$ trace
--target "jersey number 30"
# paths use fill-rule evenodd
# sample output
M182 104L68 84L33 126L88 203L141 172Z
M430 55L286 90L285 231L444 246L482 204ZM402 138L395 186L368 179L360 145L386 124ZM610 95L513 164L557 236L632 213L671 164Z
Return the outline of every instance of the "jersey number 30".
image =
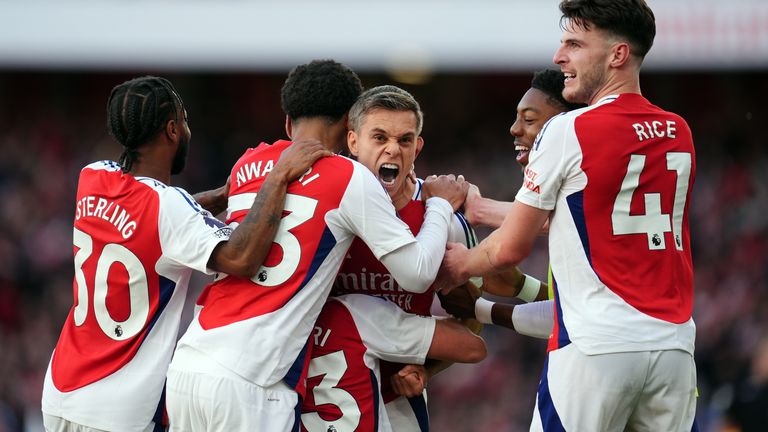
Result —
M139 258L132 252L120 244L109 243L105 245L97 261L96 270L93 280L87 280L82 267L85 262L93 253L93 240L89 234L74 228L73 237L73 245L79 249L74 257L75 271L75 278L77 286L77 305L74 310L74 321L76 326L83 325L89 310L88 287L89 282L93 284L93 307L96 320L102 331L110 338L118 341L128 339L138 334L146 323L149 313L149 296L146 272ZM130 314L124 321L115 321L107 309L108 276L111 266L115 263L122 263L128 274L128 286L130 301Z
M630 215L630 208L632 197L639 184L640 175L645 166L646 156L635 154L631 155L626 175L623 180L620 191L615 199L612 215L613 234L617 235L634 234L646 234L648 239L648 246L650 250L660 250L666 248L664 233L672 231L676 249L682 251L682 228L685 205L687 197L692 161L691 154L683 152L668 152L666 156L666 163L668 171L675 171L677 175L673 209L671 220L668 214L661 213L661 193L644 193L645 214L639 215Z

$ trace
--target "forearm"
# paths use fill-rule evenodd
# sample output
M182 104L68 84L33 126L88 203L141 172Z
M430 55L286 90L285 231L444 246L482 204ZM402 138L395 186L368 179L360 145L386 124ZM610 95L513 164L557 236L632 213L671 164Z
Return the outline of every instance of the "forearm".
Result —
M511 203L499 201L487 198L478 198L473 204L473 217L471 221L472 225L481 225L496 228L500 227L506 215L511 208Z
M475 276L487 277L495 275L508 269L498 259L498 252L500 247L501 237L497 229L487 237L477 246L469 250L467 258L463 263L467 278Z
M196 202L206 210L216 216L226 210L227 206L227 199L226 194L222 192L226 186L223 186L218 188L206 191L199 192L193 196Z
M546 339L551 335L554 324L554 318L553 301L545 301L516 305L490 302L484 299L478 299L475 308L476 314L481 322L485 322L515 330L518 334L539 338Z
M452 217L453 210L448 201L431 197L424 222L416 238L416 242L408 244L381 257L381 261L403 289L410 292L421 293L425 292L433 282L439 269L443 256L447 239L448 225Z
M263 262L271 247L275 235L280 223L285 202L288 182L285 177L273 171L267 178L258 193L250 210L231 235L229 241L223 244L211 268L226 273L246 277L254 276Z
M540 228L549 215L550 211L537 208L515 201L511 203L511 208L500 228L494 231L476 247L470 250L468 256L459 264L457 274L468 278L474 276L487 276L510 270L529 254Z
M438 373L441 372L451 366L455 362L444 360L437 360L429 359L425 362L424 366L427 372L427 378L430 379ZM472 318L460 320L462 324L475 334L479 335L483 328L483 324Z
M483 283L482 287L484 291L494 295L506 297L514 297L519 298L526 302L545 300L548 298L548 285L531 276L521 273L516 267L512 270L503 272L483 278Z

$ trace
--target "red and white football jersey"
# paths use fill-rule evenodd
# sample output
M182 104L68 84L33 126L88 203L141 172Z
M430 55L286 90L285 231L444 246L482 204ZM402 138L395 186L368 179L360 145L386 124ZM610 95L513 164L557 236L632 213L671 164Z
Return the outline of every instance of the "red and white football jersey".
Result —
M354 432L387 432L392 430L385 410L379 396L382 377L379 370L379 359L402 363L423 364L430 347L435 327L434 318L408 314L392 303L377 297L352 294L328 299L315 325L311 340L312 347L307 380L307 394L302 407L302 431L309 432L343 431Z
M401 288L386 268L371 252L363 241L355 239L347 254L333 287L332 296L357 293L382 297L396 304L406 312L423 316L431 316L430 310L434 299L434 287L423 293L413 293ZM395 393L387 377L399 371L404 365L399 363L381 362L381 373L385 378L381 383L382 398L392 419L396 416L399 423L407 423L409 428L416 430L422 425L428 424L428 412L424 396L417 396L409 401ZM414 233L418 233L424 220L425 205L421 198L423 180L418 179L411 202L398 211L399 218L405 222ZM461 213L454 213L448 235L448 241L461 243L470 248L475 246L477 242L474 231Z
M195 350L230 371L257 385L268 387L282 380L303 395L309 336L347 251L355 236L359 236L371 247L378 258L416 241L406 224L397 219L391 200L373 175L361 164L339 155L320 159L304 176L289 184L283 218L266 261L256 276L251 280L228 276L206 287L197 303L194 319L179 343L174 364L185 370L191 367L183 358L187 349ZM279 141L272 145L263 143L245 153L232 169L228 215L228 222L237 223L245 216L263 182L290 141ZM437 199L433 214L435 232L446 236L450 207L446 201Z
M400 287L387 269L374 255L363 241L357 237L353 242L344 260L340 271L336 278L331 295L338 295L358 293L379 296L398 304L404 311L424 316L429 316L434 297L434 288L430 287L425 293L414 293ZM414 234L418 233L424 220L425 205L421 198L423 180L418 179L412 200L407 205L397 212L399 218L406 223ZM477 241L474 231L461 213L454 213L448 233L448 241L465 244L468 248L476 246Z
M228 237L232 230L201 208L187 192L152 179L123 174L115 162L103 161L90 164L81 171L78 187L73 239L75 271L73 287L74 303L65 323L45 377L42 402L42 412L91 427L106 430L145 431L158 410L167 370L175 343L189 279L193 270L211 273L206 265L215 246Z
M555 301L555 326L549 350L573 343L586 354L652 350L681 349L693 354L696 327L691 317L693 304L693 277L688 220L689 203L695 172L695 152L689 127L681 117L652 105L641 94L627 94L604 97L592 106L559 115L547 123L534 144L522 187L516 197L520 202L542 209L556 209L551 216L549 243Z

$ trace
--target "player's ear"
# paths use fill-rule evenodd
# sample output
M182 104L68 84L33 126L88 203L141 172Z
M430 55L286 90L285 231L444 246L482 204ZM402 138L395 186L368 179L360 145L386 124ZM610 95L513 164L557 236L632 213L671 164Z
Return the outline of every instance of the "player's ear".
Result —
M168 139L172 141L177 141L179 133L177 121L172 119L166 122L165 127L165 133Z
M417 137L416 147L415 156L418 156L422 149L424 144L424 141L422 137L420 136Z
M285 124L285 130L288 137L291 138L292 136L292 123L290 117L286 115Z
M625 42L621 42L614 45L611 50L610 66L617 68L622 66L630 59L631 55L631 49L629 44Z
M353 156L357 157L359 152L358 149L357 133L353 130L349 130L347 133L347 144L350 152Z

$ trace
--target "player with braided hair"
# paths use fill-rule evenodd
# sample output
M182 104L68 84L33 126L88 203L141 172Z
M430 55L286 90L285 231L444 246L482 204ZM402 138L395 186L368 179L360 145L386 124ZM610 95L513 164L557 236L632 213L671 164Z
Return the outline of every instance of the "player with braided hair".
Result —
M288 182L303 173L316 159L329 154L318 141L297 144L276 163L259 196L239 226L233 229L218 221L183 189L170 186L170 177L183 168L191 134L182 100L170 82L162 78L148 76L130 80L113 88L107 108L108 130L124 149L120 162L102 161L89 164L80 172L73 232L75 254L74 303L52 356L44 382L42 405L45 429L49 431L143 431L162 430L163 396L166 371L173 351L189 280L193 269L205 273L222 272L248 277L253 276L265 257L277 228ZM225 188L207 195L211 204L217 202Z
M178 113L182 112L186 116L182 100L169 81L160 77L147 77L135 81L130 85L117 86L112 90L108 103L108 127L110 134L125 148L118 161L123 172L130 172L134 162L139 156L139 146L162 129L166 119L172 119L179 123ZM172 176L182 171L188 150L189 136L182 136L179 145L179 150L174 158L171 170Z

